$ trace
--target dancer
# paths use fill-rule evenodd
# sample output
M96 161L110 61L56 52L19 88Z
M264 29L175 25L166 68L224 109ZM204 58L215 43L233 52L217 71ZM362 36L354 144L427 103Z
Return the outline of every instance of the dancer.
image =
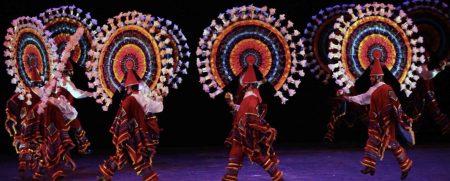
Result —
M5 128L9 134L13 137L13 145L18 155L19 164L18 169L20 175L23 179L26 169L34 170L41 157L39 146L43 140L39 131L39 122L36 116L37 114L37 107L40 102L39 97L31 90L36 90L35 87L39 87L43 84L37 71L31 71L35 74L31 74L31 89L29 89L29 93L30 97L29 102L26 102L24 97L19 93L17 93L8 100L6 104L6 115Z
M54 97L66 99L69 104L74 105L74 99L80 99L88 97L92 97L92 93L78 89L72 81L70 77L73 75L73 67L71 61L67 60L65 64L65 68L62 72L62 79L59 83L57 88L55 90ZM88 148L91 144L88 139L85 131L82 127L80 121L77 116L71 120L67 125L73 131L77 145L79 153L84 154L88 154L92 151Z
M401 178L402 180L406 178L412 166L412 160L407 155L404 148L399 143L396 139L396 126L398 125L403 127L410 132L412 132L411 123L412 125L412 120L404 114L398 99L391 87L383 82L383 74L380 62L381 52L375 52L374 55L375 60L371 72L371 77L372 87L365 93L355 96L344 96L345 99L363 105L370 104L369 118L368 139L365 148L365 154L361 162L365 168L360 173L374 175L376 167L376 160L378 159L382 160L386 149L392 150L401 168ZM407 123L406 123L402 120L407 120Z
M123 79L126 92L126 94L117 113L116 117L109 131L113 134L113 143L115 146L116 151L114 155L109 157L99 168L100 174L99 180L111 180L115 172L116 171L121 169L129 161L138 175L142 176L143 180L150 181L159 180L157 174L152 168L152 160L155 153L155 149L159 138L159 128L157 124L156 117L152 114L162 112L163 108L163 104L161 98L150 98L139 91L139 84L138 77L133 69L127 66L128 70L125 78Z
M227 171L222 180L227 181L237 180L238 172L242 165L244 155L247 155L251 161L257 163L269 173L273 180L283 180L283 174L278 167L279 162L272 146L277 134L276 130L269 125L265 120L265 116L267 107L263 103L258 88L264 81L257 81L255 71L258 71L254 67L255 58L249 55L246 59L248 66L244 73L239 78L240 86L237 93L238 99L242 100L237 104L234 103L233 97L229 92L225 95L227 102L234 113L233 126L229 136L226 141L231 147L227 169Z

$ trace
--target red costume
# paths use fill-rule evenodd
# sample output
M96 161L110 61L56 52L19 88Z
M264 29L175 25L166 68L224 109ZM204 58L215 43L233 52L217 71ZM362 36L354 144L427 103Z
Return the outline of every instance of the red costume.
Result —
M34 170L33 180L40 180L46 171L50 172L52 180L57 180L63 177L63 171L58 167L62 160L69 162L74 165L68 153L73 148L73 144L66 130L64 130L64 116L60 109L49 101L41 114L38 110L41 103L40 96L42 96L42 91L38 84L42 83L38 70L35 67L31 72L30 78L32 83L31 88L29 88L29 95L31 95L31 100L27 103L18 99L19 95L15 95L8 101L6 110L7 114L7 120L6 124L8 132L14 136L14 143L19 153L19 171L23 172L27 167Z
M406 178L408 172L412 165L412 160L407 156L404 148L400 145L396 139L396 126L399 125L405 127L411 131L409 126L402 121L405 120L412 121L403 112L400 103L393 90L390 86L382 82L378 82L369 89L366 93L356 96L349 97L350 101L360 104L370 104L369 118L368 139L365 148L365 154L361 162L366 168L362 173L370 173L373 175L376 168L376 160L383 159L385 149L392 150L400 166L402 173L402 179ZM371 76L382 76L383 74L379 60L380 59L376 59L371 72Z
M13 145L18 155L19 164L18 169L22 175L26 169L34 170L40 158L40 154L38 149L40 140L41 140L41 135L39 131L39 123L36 118L37 113L35 108L40 102L40 101L37 95L32 96L30 104L26 104L24 100L20 100L19 97L20 94L17 93L10 98L7 102L6 107L6 115L5 128L10 135L13 136Z
M39 163L37 173L43 174L45 168L51 174L52 180L57 180L64 176L64 172L61 168L63 162L70 165L73 171L75 168L75 164L70 156L70 152L75 146L70 137L68 133L68 128L65 124L65 119L63 114L59 108L55 105L50 102L47 102L47 106L42 114L38 115L41 127L41 131L43 139L43 143L40 148L43 155L43 161L41 165Z
M148 101L143 98L139 91L135 90L130 94L129 94L123 99L114 121L109 131L113 134L113 144L115 145L116 153L99 166L102 181L103 180L111 180L115 172L120 169L129 161L138 175L142 176L144 180L158 180L158 176L156 172L152 170L152 159L156 151L156 145L158 144L159 134L159 129L156 118L156 117L151 114L162 111L162 103L160 102ZM125 87L135 86L139 83L135 75L130 68L125 79ZM151 110L153 105L148 104L157 104L159 105L158 109Z
M231 149L229 155L229 162L227 167L227 171L222 180L226 181L237 180L238 171L242 167L242 163L244 155L247 155L251 161L257 163L265 169L269 173L273 180L282 180L283 174L278 168L279 161L273 149L272 145L276 137L276 130L269 125L265 120L266 107L263 103L257 87L259 83L257 82L253 66L254 58L251 58L247 58L248 67L245 73L240 78L240 82L242 87L238 89L238 93L242 99L239 105L234 106L232 102L232 98L227 97L229 103L235 112L233 123L233 127L228 138L226 140L227 144L231 145Z
M74 145L68 133L68 128L66 125L67 119L62 110L56 105L49 100L42 114L36 114L36 119L39 124L39 129L37 132L40 136L39 153L43 154L38 162L33 179L40 180L46 170L51 176L52 180L58 180L65 176L61 166L63 161L70 166L74 170L76 166L70 156L70 150L74 148ZM37 87L32 87L33 97L39 97L43 95L43 91ZM38 104L33 109L36 113L38 109Z
M63 72L63 76L64 76L62 85L61 85L56 89L56 93L55 97L59 97L62 96L66 98L70 105L74 105L74 98L78 98L76 99L88 97L88 93L84 91L78 90L70 79L70 77L73 73L73 67L71 61L68 59L65 65L65 69ZM86 136L86 132L82 127L79 119L77 118L70 120L67 126L73 131L77 144L79 153L86 154L90 153L89 147L91 144Z
M422 121L430 117L440 128L443 135L450 133L450 119L439 107L434 91L433 78L439 73L438 69L429 70L427 65L423 63L422 67L421 78L417 82L417 86L414 90L412 98L407 106L406 110L411 110L411 115L413 115L416 124L420 121ZM364 123L368 122L367 108L350 102L345 102L336 98L333 103L331 116L328 124L327 125L328 130L324 137L325 141L333 142L336 128L338 126L344 121L351 126L354 122L359 121Z

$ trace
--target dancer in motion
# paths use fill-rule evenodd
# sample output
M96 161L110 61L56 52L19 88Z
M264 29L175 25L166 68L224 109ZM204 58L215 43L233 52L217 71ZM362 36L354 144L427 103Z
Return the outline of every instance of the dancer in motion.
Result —
M199 42L196 53L198 57L196 63L199 73L199 81L202 85L203 90L213 99L224 92L237 92L233 96L229 93L224 94L233 113L233 126L225 143L231 146L226 174L221 179L226 180L237 180L238 172L241 167L244 155L248 156L251 161L260 165L269 173L273 180L282 180L283 174L278 167L279 162L272 146L278 132L265 121L266 107L262 100L270 93L270 97L277 97L280 102L284 104L297 93L302 78L305 74L304 69L307 63L306 56L300 31L296 30L293 23L283 15L277 15L276 9L265 6L261 7L251 5L230 8L212 21L211 25L204 29L204 33Z
M72 81L70 77L73 76L73 68L71 60L67 60L65 64L65 68L62 72L62 80L58 82L59 86L55 90L54 97L62 99L66 99L69 104L74 106L74 99L80 99L90 97L92 97L92 93L78 89ZM71 119L67 126L73 131L77 145L79 153L84 154L88 154L92 151L88 148L91 144L88 139L85 131L82 127L77 115L75 118Z
M44 90L49 88L50 84L46 84L45 86L38 86L43 84L43 81L37 68L31 69L31 77L34 83L32 84L30 89L33 106L28 114L26 121L22 123L23 134L26 145L29 150L34 161L33 167L34 171L33 180L41 180L46 172L51 176L51 180L59 180L65 177L64 171L61 166L63 162L74 170L76 166L70 156L70 151L75 147L67 131L65 123L67 122L67 117L77 114L67 110L63 110L54 101L50 100L46 102L42 101L46 94ZM40 104L46 104L41 111ZM35 140L31 142L26 140ZM39 100L39 101L32 100L34 99Z
M403 127L410 132L412 132L411 123L412 125L412 120L403 112L399 101L392 88L383 82L383 72L380 62L381 52L375 52L374 55L375 61L371 71L370 78L372 85L367 92L356 96L344 96L345 99L362 105L366 105L370 104L369 118L368 139L365 148L365 154L361 162L364 168L360 173L374 175L376 168L377 159L383 160L385 150L388 149L392 150L400 166L402 180L407 177L412 165L412 160L407 155L404 148L399 143L396 139L396 126L400 126ZM405 122L402 120L408 120Z
M113 142L116 150L115 154L111 156L100 165L100 175L99 180L111 180L115 172L120 169L129 161L138 175L142 176L143 180L148 181L153 181L158 180L158 175L152 168L152 159L155 153L156 144L158 143L159 135L159 129L156 120L156 117L152 114L162 112L163 108L163 104L161 98L150 98L140 91L139 90L139 82L138 77L133 69L129 68L124 79L124 83L126 94L117 113L116 117L109 131L113 134Z
M269 125L265 120L265 116L267 107L262 101L258 88L264 81L257 81L255 71L258 71L254 67L255 58L252 56L248 56L246 60L248 65L244 73L239 78L239 86L237 95L238 99L237 100L238 104L234 103L233 97L229 92L225 96L227 101L234 115L233 120L233 126L229 136L226 141L231 147L227 169L227 171L222 180L227 181L237 180L238 172L242 165L244 155L247 155L251 161L256 163L266 170L275 181L283 180L283 174L278 167L279 162L272 146L277 134L276 130Z
M42 138L39 129L39 122L37 118L37 108L40 101L39 96L36 95L33 90L37 90L44 83L39 79L40 77L36 70L35 70L31 76L31 82L30 93L31 97L27 103L19 92L17 93L8 100L6 104L6 115L5 128L9 134L13 137L13 145L15 148L18 155L19 162L18 169L20 175L23 179L26 169L35 170L35 169L41 158L41 153L38 146L42 143Z

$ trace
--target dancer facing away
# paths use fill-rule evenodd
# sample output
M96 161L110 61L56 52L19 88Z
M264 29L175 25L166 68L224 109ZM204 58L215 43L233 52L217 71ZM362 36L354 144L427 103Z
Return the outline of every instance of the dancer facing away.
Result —
M370 78L372 85L367 92L356 96L344 96L345 99L363 105L370 104L369 118L368 139L365 148L365 154L361 162L364 168L360 173L374 175L376 168L377 159L383 160L385 150L388 149L392 150L400 166L402 180L407 177L412 165L412 160L407 155L404 148L399 143L396 139L396 126L399 125L412 133L412 127L411 129L412 120L403 112L399 101L392 88L383 82L383 73L380 61L381 53L374 53L375 61L372 67ZM407 119L407 123L402 121Z
M229 155L229 159L226 173L221 180L226 181L232 181L237 180L239 170L242 166L244 155L247 155L251 161L256 163L263 167L275 181L283 180L283 173L279 170L278 165L279 161L273 149L272 145L276 137L276 130L269 125L265 120L265 116L267 107L263 103L258 88L264 81L257 81L255 73L257 70L254 65L255 59L252 55L246 58L248 65L245 71L239 78L240 87L238 89L238 104L234 103L233 96L229 93L225 93L225 98L231 108L234 115L233 126L229 136L226 140L227 144L231 145L231 149Z
M73 74L73 68L71 60L67 60L65 64L65 68L62 72L63 77L59 84L54 93L54 97L64 97L71 104L69 105L74 105L74 99L80 99L90 97L92 97L93 93L81 90L77 88L70 78ZM92 151L88 148L91 144L88 139L85 131L82 127L78 116L68 122L68 125L73 132L77 145L79 153L84 154L88 154Z
M150 98L139 91L139 82L136 74L133 69L128 68L127 74L124 79L124 83L126 94L123 100L112 125L110 131L113 135L113 143L115 146L116 151L114 155L109 157L99 168L100 174L99 180L111 180L115 172L120 169L129 161L138 175L142 176L143 180L148 181L156 181L160 179L157 174L152 168L152 159L155 153L156 144L158 143L159 133L159 128L156 121L156 117L152 114L162 112L163 108L162 98Z
M39 96L34 93L34 87L41 87L43 83L40 79L40 77L37 71L33 71L34 74L31 75L31 82L30 92L31 98L29 102L27 103L24 97L19 93L14 94L6 103L6 115L5 128L9 134L13 137L13 145L18 155L18 170L21 178L24 178L25 171L28 169L34 171L42 156L38 146L42 143L42 138L39 129L39 122L37 118L37 108L40 102Z
M76 115L76 113L61 110L59 106L49 99L45 104L46 104L41 113L39 113L39 105L43 103L41 101L31 104L33 105L32 110L28 111L27 120L22 121L23 134L26 142L31 147L33 154L29 154L34 156L34 164L33 169L34 171L33 180L42 180L46 171L51 176L51 180L60 180L65 177L63 169L62 170L63 161L74 170L75 168L75 164L70 156L70 151L75 146L68 134L65 123L70 115ZM47 89L48 84L45 86L38 86L43 83L37 68L33 68L31 78L34 83L31 87L31 95L41 100L44 93L43 89ZM28 138L35 141L33 142L26 141ZM23 125L35 125L31 127Z

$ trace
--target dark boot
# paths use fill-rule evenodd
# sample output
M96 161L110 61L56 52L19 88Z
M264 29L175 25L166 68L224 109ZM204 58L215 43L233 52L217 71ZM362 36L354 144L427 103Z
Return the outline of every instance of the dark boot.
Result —
M111 179L108 179L103 176L97 176L97 179L95 180L100 181L111 181Z
M104 161L104 163L99 166L100 177L99 175L97 178L97 180L102 181L108 181L112 180L112 178L114 174L117 169L117 166L115 162L113 157L108 158L110 159Z
M89 148L91 144L86 136L86 132L80 127L80 128L74 130L76 142L77 142L78 152L81 154L90 154L91 152L90 148Z
M25 178L25 170L18 169L20 170L18 170L19 176L19 177L21 180L25 180L26 176Z
M406 172L401 172L401 177L400 178L401 180L405 180L407 178L409 171L404 171Z
M34 172L32 179L34 181L38 181L42 180L42 179L44 175L45 165L43 160L38 160L37 167Z
M366 167L362 170L359 171L363 174L370 174L372 177L375 173L375 169L368 167Z

